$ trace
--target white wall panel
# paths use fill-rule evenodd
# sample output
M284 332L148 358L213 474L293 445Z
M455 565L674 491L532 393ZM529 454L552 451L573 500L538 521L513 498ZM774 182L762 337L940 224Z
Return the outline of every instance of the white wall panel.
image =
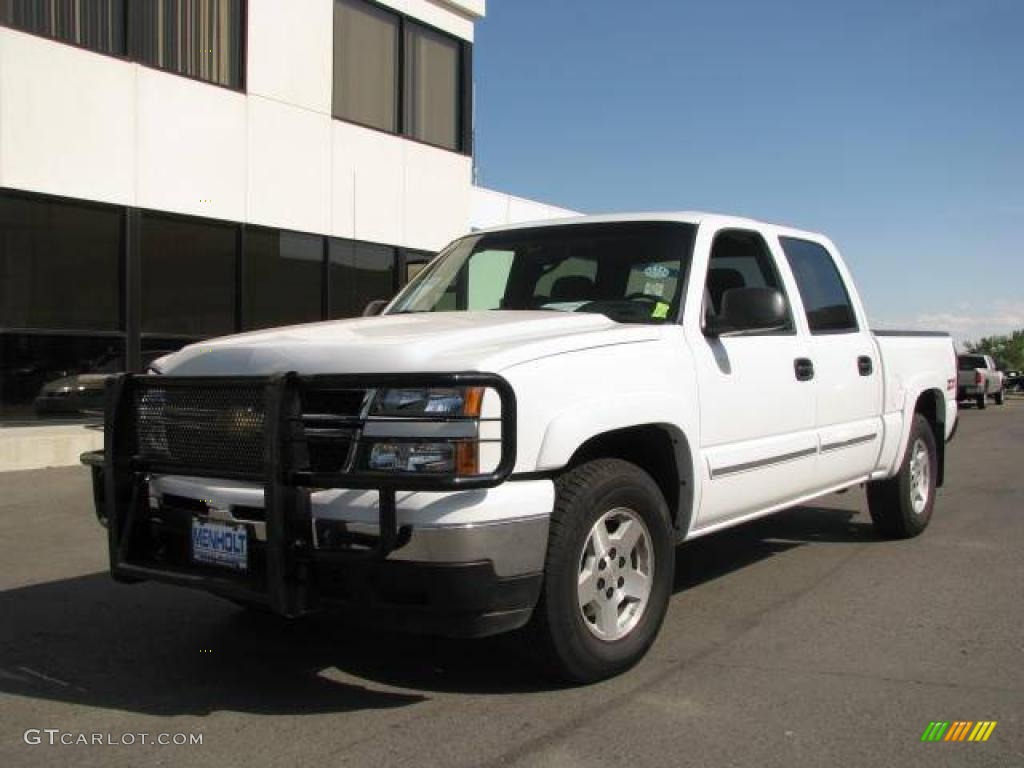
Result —
M498 192L480 187L474 187L471 192L471 202L470 225L471 229L479 229L506 224L509 220L508 213L510 196Z
M442 2L435 2L431 0L405 0L405 7L404 12L408 15L432 26L471 42L474 38L474 22L472 17L460 12L454 12L455 6Z
M317 233L327 233L330 224L331 166L331 120L329 116L250 95L248 99L248 218L250 222Z
M117 60L0 27L0 180L6 186L66 196L123 204L134 203L133 149L135 140L134 95L135 67Z
M246 99L244 95L145 67L139 67L137 81L137 206L239 221L246 216Z
M333 121L332 132L333 150L333 188L331 232L334 236L389 243L399 242L404 224L403 218L405 204L404 141L393 136L340 121Z
M323 113L331 111L332 70L333 0L259 0L248 5L248 92Z
M465 156L412 142L406 142L405 195L405 220L403 244L409 247L438 250L454 237L467 231L470 211L471 159Z
M471 191L471 201L470 224L472 228L478 229L526 222L569 217L580 215L577 211L498 192L486 188L474 186Z

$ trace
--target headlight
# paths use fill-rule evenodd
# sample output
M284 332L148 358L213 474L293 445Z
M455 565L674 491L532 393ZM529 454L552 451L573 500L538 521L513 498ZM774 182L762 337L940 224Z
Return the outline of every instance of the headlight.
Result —
M369 459L369 469L379 471L429 472L446 473L454 473L456 465L456 444L451 442L415 443L377 442L372 446Z
M442 418L475 417L479 416L483 392L482 388L471 387L467 388L419 388L385 389L378 392L370 412L370 416L407 417L429 417L434 416Z
M484 390L478 387L450 387L446 388L401 388L380 390L375 397L364 432L365 436L375 438L365 455L365 466L372 471L386 471L470 475L479 474L478 425Z

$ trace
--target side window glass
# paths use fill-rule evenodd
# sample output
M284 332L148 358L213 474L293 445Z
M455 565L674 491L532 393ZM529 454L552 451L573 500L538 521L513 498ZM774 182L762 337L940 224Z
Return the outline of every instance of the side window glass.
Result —
M856 332L858 328L856 317L847 289L831 255L820 244L796 238L781 237L780 243L794 275L805 309L809 327L813 334Z
M723 299L727 291L735 288L752 287L764 287L776 289L786 296L786 292L771 254L766 243L759 233L743 230L725 230L716 235L712 244L704 296L704 309L705 317L717 315L721 312ZM784 330L789 333L794 329L791 315Z
M471 257L468 268L467 310L494 310L502 307L514 255L514 251L489 250L478 252Z

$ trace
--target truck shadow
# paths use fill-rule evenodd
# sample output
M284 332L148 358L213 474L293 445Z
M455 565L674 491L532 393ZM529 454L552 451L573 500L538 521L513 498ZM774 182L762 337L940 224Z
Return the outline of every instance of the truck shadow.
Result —
M431 692L507 694L556 688L535 671L528 640L519 633L471 642L358 630L333 617L316 617L292 623L248 613L209 595L152 584L125 586L114 583L105 572L8 590L0 593L0 691L17 696L160 716L201 715L225 710L274 715L339 713L410 706L427 700ZM801 508L752 524L699 539L678 548L676 590L688 589L802 545L818 542L863 542L873 538L868 524L853 521L854 511Z
M745 524L687 542L677 549L675 576L675 592L688 589L797 547L813 543L859 543L878 539L870 522L854 519L860 514L856 510L805 506L788 510Z

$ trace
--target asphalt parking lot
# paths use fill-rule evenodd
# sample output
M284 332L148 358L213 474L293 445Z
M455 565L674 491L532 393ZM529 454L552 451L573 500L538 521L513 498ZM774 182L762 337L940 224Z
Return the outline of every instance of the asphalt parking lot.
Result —
M104 534L92 515L87 473L81 467L0 475L0 765L316 765L708 765L1024 766L1024 399L982 410L965 409L931 527L917 540L890 543L874 538L860 490L684 545L678 550L676 592L661 636L647 659L627 675L589 688L555 688L531 671L530 649L518 635L468 642L363 632L325 618L290 624L253 616L208 595L151 584L121 586L107 578ZM203 734L202 745L26 745L25 730L50 728L73 734ZM998 723L987 743L921 743L921 734L932 720L993 720Z

